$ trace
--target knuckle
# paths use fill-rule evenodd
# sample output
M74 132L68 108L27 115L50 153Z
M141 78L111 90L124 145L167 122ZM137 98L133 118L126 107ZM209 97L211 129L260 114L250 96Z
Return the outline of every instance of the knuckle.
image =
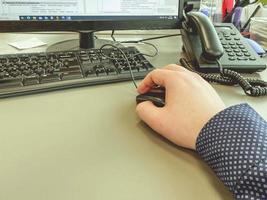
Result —
M153 74L162 73L162 70L160 69L156 69L151 72L149 73L155 73Z
M168 67L175 68L179 68L179 66L175 64L170 64L166 66Z

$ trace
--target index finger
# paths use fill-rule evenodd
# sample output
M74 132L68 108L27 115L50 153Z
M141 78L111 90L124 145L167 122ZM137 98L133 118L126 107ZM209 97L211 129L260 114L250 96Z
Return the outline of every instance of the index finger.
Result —
M155 86L161 86L166 87L166 83L168 75L169 75L170 71L167 70L157 69L151 72L144 78L140 84L137 89L138 92L142 94L147 92L152 88Z

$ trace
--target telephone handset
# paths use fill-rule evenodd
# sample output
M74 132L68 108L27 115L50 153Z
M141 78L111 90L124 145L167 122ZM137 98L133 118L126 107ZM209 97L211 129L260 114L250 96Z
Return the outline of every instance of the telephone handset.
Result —
M194 12L196 13L190 13L187 15L188 19L188 26L187 28L191 27L191 30L187 30L193 35L199 35L200 43L201 41L202 51L201 56L204 60L208 62L211 61L211 62L216 60L220 58L223 54L223 48L219 39L216 31L210 20L207 20L206 16L199 12Z
M181 32L183 43L183 49L185 52L187 59L184 58L180 59L180 63L185 67L192 71L196 72L208 81L228 85L234 85L239 84L247 95L254 96L262 96L267 95L267 83L261 80L249 78L245 78L237 72L246 72L250 73L266 69L266 64L247 43L240 33L232 24L224 23L213 25L207 16L199 12L189 12L185 15L185 19ZM219 72L219 75L209 74L211 72Z

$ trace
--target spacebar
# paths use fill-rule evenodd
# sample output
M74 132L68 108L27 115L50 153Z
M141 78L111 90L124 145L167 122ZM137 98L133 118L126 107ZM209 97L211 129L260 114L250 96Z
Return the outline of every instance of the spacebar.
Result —
M62 73L62 80L69 80L82 78L82 76L81 71L68 71L70 72L66 72Z
M18 86L22 86L22 78L7 78L5 79L0 79L0 88L13 87Z

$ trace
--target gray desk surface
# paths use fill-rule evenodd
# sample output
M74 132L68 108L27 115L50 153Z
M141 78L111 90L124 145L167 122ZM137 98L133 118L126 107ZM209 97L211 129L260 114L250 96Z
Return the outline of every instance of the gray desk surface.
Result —
M193 152L174 146L161 138L139 120L135 112L135 101L136 91L131 82L80 88L0 100L0 119L1 123L0 146L0 198L6 200L86 200L90 199L99 200L106 199L127 200L142 199L165 200L184 199L213 200L232 199L230 194L205 163ZM267 120L267 103L266 98L253 98L245 96L240 88L213 85L228 106L244 102L251 104ZM150 59L153 64L158 67L171 63L177 63L181 50L181 43L179 38L167 38L153 42L160 48L160 56ZM0 34L0 53L14 53L18 51L8 45L7 42L21 40L31 37L36 37L50 44L63 40L78 37L73 34ZM122 38L147 37L152 35L121 35ZM27 51L42 51L47 47L42 47ZM267 71L261 73L261 77L267 79ZM141 50L148 51L146 47L140 46ZM108 37L104 35L99 37Z

